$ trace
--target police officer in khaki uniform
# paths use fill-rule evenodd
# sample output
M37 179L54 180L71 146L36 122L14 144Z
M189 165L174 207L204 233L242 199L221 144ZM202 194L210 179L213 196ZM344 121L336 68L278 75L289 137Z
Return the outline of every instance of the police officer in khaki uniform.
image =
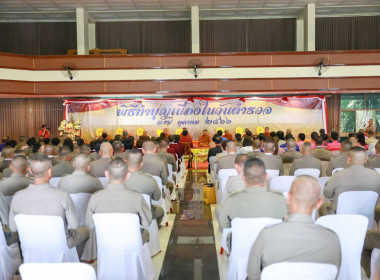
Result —
M70 147L66 146L61 146L63 147L59 148L58 154L60 159L60 162L54 166L53 165L52 172L52 177L60 177L66 174L71 174L74 172L74 168L71 162L71 160L72 156Z
M249 157L252 158L261 158L264 154L265 153L261 152L261 148L262 144L260 139L258 138L257 138L253 140L253 146L252 144L253 150L253 151L249 153L245 154Z
M274 139L267 139L264 144L264 155L260 158L265 164L266 169L279 170L279 176L283 175L283 171L284 172L282 159L278 156L277 155L273 155L273 153L275 149L275 144L273 140Z
M244 165L244 170L243 179L247 187L242 191L230 194L230 195L226 200L221 209L219 219L219 223L222 228L230 228L232 219L237 217L244 218L249 218L268 217L282 219L287 213L287 207L285 197L280 193L272 192L268 191L265 185L265 182L267 178L266 170L264 162L260 159L248 159Z
M165 186L168 182L168 174L167 167L165 164L163 159L158 156L155 152L155 146L153 142L151 141L145 141L143 144L142 150L144 155L143 160L143 165L141 170L146 173L148 173L154 176L157 176L161 178L163 186L164 184Z
M9 224L11 231L16 232L17 230L16 224L14 218L17 214L50 215L58 216L63 219L68 248L72 248L81 244L87 240L89 236L88 228L79 226L80 221L73 202L69 195L65 192L60 191L50 185L49 181L51 177L51 162L46 155L41 154L36 156L31 160L30 167L32 173L34 177L34 182L24 189L16 193L13 198L10 209L9 218Z
M323 144L323 138L320 136L316 136L314 139L316 144L316 148L312 151L311 155L316 158L322 161L329 161L332 155L331 151L328 150L322 146Z
M339 238L336 233L319 225L314 224L311 216L314 209L319 207L322 202L319 197L320 191L320 187L317 180L310 176L304 175L296 178L293 182L287 201L289 208L290 215L285 222L264 228L259 235L251 249L247 269L248 279L260 279L261 272L265 267L275 263L286 262L308 262L334 264L339 271L341 260L341 250Z
M148 227L152 221L152 216L151 211L145 200L141 194L135 191L130 190L126 188L125 183L127 179L127 165L121 158L116 158L110 162L105 173L110 182L106 189L97 192L93 194L89 202L86 217L86 221L90 230L94 230L94 223L92 217L94 213L129 213L136 214L140 217L140 222L143 227ZM143 237L143 241L147 241L149 236L145 229Z
M331 176L332 175L332 171L337 168L344 168L348 167L347 159L348 153L350 150L352 146L352 145L351 141L347 140L343 140L341 144L341 154L331 158L329 162L326 170L326 174L327 176Z
M169 140L166 138L164 138L159 141L159 152L157 153L159 157L163 158L166 160L167 164L171 164L173 172L176 172L177 170L177 166L175 158L173 154L167 152L167 150L169 146Z
M233 169L234 167L236 155L237 146L236 148L236 142L232 140L231 140L226 143L226 147L227 155L226 155L218 160L217 162L217 166L216 173L219 173L219 170L224 169Z
M380 142L377 142L375 146L376 154L375 156L369 159L365 165L365 167L374 169L375 168L380 168Z
M26 177L28 165L28 161L26 157L22 155L18 155L13 158L10 167L13 172L9 178L1 180L0 183L0 192L5 196L10 196L14 195L17 191L21 190L27 187L33 183L33 179Z
M44 146L44 154L48 156L52 163L52 167L53 166L57 165L60 161L59 159L55 157L55 149L53 145L52 145L49 144Z
M296 146L296 142L294 138L289 138L287 141L287 147L288 151L285 152L280 155L281 159L282 159L283 163L293 163L294 160L302 157L303 156L302 153L299 152L295 150Z
M320 176L322 173L321 160L315 158L311 155L312 149L311 144L307 142L305 143L304 143L302 147L302 151L303 157L298 159L295 159L292 165L290 170L289 175L293 177L295 170L305 168L312 168L319 169L320 171Z
M13 156L14 149L10 147L4 147L2 150L1 156L3 157L3 160L0 161L0 173L4 171L3 170L9 167L11 163Z
M104 188L98 178L95 177L88 174L90 167L90 159L88 155L82 154L78 154L74 159L73 164L75 171L70 175L65 175L60 179L58 184L58 188L65 191L70 194L75 193L93 193Z
M162 197L162 193L161 188L157 184L156 180L150 174L142 172L141 168L143 164L143 156L140 151L136 150L130 150L127 154L126 160L128 165L129 177L126 183L128 189L139 192L140 193L149 195L152 200L158 200ZM152 215L152 219L157 219L157 224L160 225L164 214L163 208L157 205L151 204Z
M336 209L339 195L344 192L349 191L374 191L380 194L380 174L373 170L368 168L365 168L364 165L367 160L367 155L365 150L362 147L356 146L349 151L347 159L349 167L339 172L334 173L328 181L323 191L326 198L333 199L333 201L324 202L320 210L320 215L334 214Z
M122 142L118 140L114 140L112 144L113 152L113 158L119 157L123 159L125 159L126 156L126 152L123 152L123 148L124 146Z
M108 166L112 159L113 151L112 145L111 144L107 142L103 142L100 146L99 155L100 153L101 158L97 160L96 160L90 164L90 174L96 177L105 177L105 170L106 172Z

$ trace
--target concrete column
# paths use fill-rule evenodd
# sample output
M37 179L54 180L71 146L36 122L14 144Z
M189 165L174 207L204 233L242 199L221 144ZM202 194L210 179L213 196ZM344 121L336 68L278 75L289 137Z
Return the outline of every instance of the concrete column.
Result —
M298 17L296 21L296 51L304 51L304 21L303 17Z
M315 3L310 3L306 5L304 12L304 50L307 51L315 51Z
M77 36L77 54L80 55L88 55L89 53L89 32L88 19L88 15L86 11L82 8L77 8L76 11L76 16Z
M199 53L200 51L200 41L199 22L199 6L191 6L191 23L192 49L192 53Z
M96 48L96 36L95 27L95 23L90 22L88 25L89 48L90 50Z

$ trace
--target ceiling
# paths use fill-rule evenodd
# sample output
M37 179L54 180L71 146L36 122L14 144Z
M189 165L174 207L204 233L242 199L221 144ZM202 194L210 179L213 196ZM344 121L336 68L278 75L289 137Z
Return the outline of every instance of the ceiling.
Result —
M297 17L303 8L308 3L316 3L316 17L336 16L375 15L380 15L380 0L267 0L0 0L0 21L75 21L75 8L82 7L88 11L91 17L95 21L153 20L177 20L190 19L190 7L194 5L198 5L200 9L200 19L252 18Z

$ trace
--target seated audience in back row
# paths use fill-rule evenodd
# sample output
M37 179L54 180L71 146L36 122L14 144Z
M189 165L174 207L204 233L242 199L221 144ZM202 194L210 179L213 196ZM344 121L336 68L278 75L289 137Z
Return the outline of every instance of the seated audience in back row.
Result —
M301 152L296 151L296 142L294 138L288 138L287 141L287 151L281 154L280 156L284 164L285 163L291 163L296 159L300 158L303 156Z
M66 174L71 174L74 170L74 168L71 162L72 157L71 148L65 145L60 148L59 149L58 155L59 155L60 162L54 166L53 165L52 172L52 177L60 177Z
M19 214L34 215L52 215L61 217L63 219L65 232L69 249L84 243L89 238L89 233L87 227L79 227L79 218L73 202L68 193L58 190L50 185L49 182L52 173L51 162L46 155L38 155L31 160L30 165L31 172L34 177L34 182L24 189L16 193L13 198L10 209L9 220L10 229L14 232L18 231L14 219L14 217Z
M288 214L285 197L280 193L272 192L268 191L265 185L268 176L266 172L266 168L264 162L260 159L248 159L244 165L243 177L246 187L243 191L233 193L228 196L221 208L219 219L219 225L223 228L227 228L231 227L231 222L235 217L244 218L250 218L267 217L281 219Z
M329 161L332 155L332 153L323 146L323 138L320 136L315 136L314 139L316 147L313 150L311 154L314 157L322 161Z
M216 173L218 174L221 169L230 169L234 168L234 164L236 156L236 149L237 151L236 143L232 140L231 140L226 143L226 147L227 155L224 155L226 156L220 158L217 162L217 166ZM214 163L215 165L215 160Z
M100 148L99 153L101 157L97 160L93 161L90 165L90 174L96 177L105 177L105 172L108 166L108 165L112 159L113 151L112 145L111 144L107 142L103 142L100 146Z
M265 164L266 169L274 170L278 170L280 176L283 175L284 170L283 167L282 159L278 156L273 154L275 150L275 144L273 140L271 139L267 139L264 144L264 154L261 158L261 159Z
M334 173L328 181L323 191L325 197L332 200L323 203L322 207L320 209L320 215L324 215L335 214L339 195L344 192L349 191L374 191L380 194L380 174L373 170L364 167L364 165L367 160L367 155L365 150L361 147L355 146L357 147L352 147L347 156L348 167L341 171Z
M59 181L58 188L65 191L70 194L75 193L93 193L99 190L103 189L101 182L95 177L88 174L90 167L90 159L88 155L84 154L79 154L74 158L73 165L75 170L72 174L68 175L63 175Z
M327 176L331 176L334 169L340 168L344 168L348 167L347 159L348 153L352 147L352 143L348 140L343 140L340 146L340 151L341 151L340 155L335 156L331 157L326 170L326 174Z
M307 168L318 169L320 172L320 176L322 173L322 169L321 162L319 159L315 158L311 155L312 151L312 147L311 143L307 142L305 143L304 143L302 147L302 151L303 157L294 160L290 170L289 173L290 176L294 176L294 172L298 169L302 169Z
M332 264L336 266L339 272L341 261L341 250L339 238L336 233L319 225L314 224L311 216L314 209L319 207L323 201L319 198L320 192L320 187L318 182L315 178L303 175L296 178L293 182L287 199L290 215L285 222L264 228L258 236L250 252L247 271L248 279L259 280L262 270L269 265L282 262L307 262Z

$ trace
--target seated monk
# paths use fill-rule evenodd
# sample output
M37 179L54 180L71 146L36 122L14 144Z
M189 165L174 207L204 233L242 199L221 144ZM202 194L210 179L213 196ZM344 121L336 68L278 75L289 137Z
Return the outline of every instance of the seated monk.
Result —
M202 147L209 147L210 143L212 142L212 138L211 137L208 133L208 130L206 129L204 129L202 134L199 139L199 146Z

